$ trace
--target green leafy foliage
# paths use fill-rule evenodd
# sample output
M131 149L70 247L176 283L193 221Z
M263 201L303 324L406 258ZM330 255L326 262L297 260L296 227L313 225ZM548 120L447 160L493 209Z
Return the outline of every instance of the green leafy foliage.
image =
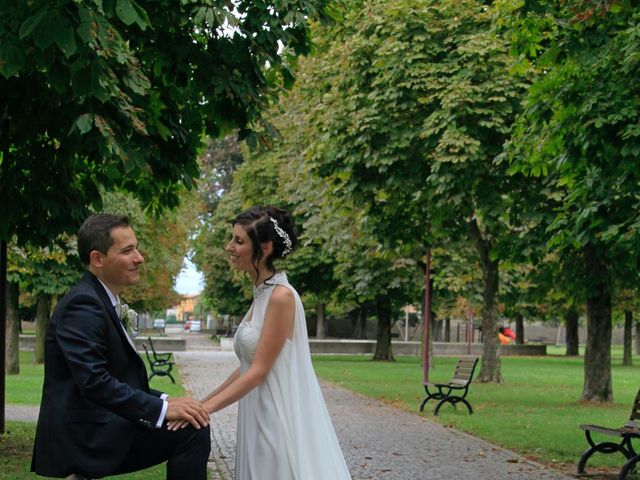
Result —
M557 274L569 296L586 302L589 335L585 355L585 385L583 400L610 401L612 396L610 358L606 350L606 339L611 335L611 303L618 279L637 280L639 258L637 220L639 180L635 166L640 150L636 133L638 102L637 81L640 17L631 3L594 2L586 1L531 10L525 7L517 10L516 35L526 37L530 31L543 32L547 41L544 49L554 53L545 58L543 70L530 89L508 150L512 171L529 175L544 197L540 203L529 206L538 224L527 240L533 245L539 244L543 251L554 255L558 263ZM549 18L554 19L555 28L549 28Z
M122 295L127 304L139 312L146 312L165 309L169 306L178 303L179 297L172 287L182 267L183 260L188 251L188 242L189 232L195 220L194 196L186 191L182 193L182 203L177 209L156 215L144 210L138 200L129 193L117 192L102 192L103 212L122 214L126 214L130 220L138 241L139 248L145 259L141 270L140 281L137 285L127 288Z
M151 209L176 206L182 185L191 187L198 174L196 158L204 133L217 136L236 127L249 128L269 101L271 88L279 82L283 71L290 75L288 60L279 52L282 45L293 55L307 53L310 42L307 34L309 18L326 18L328 12L326 0L282 2L271 5L251 1L225 2L114 0L96 2L64 0L53 3L40 0L28 2L9 0L0 3L0 170L0 238L45 243L62 231L74 231L87 213L88 206L100 207L99 188L122 188L136 194ZM10 207L18 202L20 209Z
M75 243L75 237L65 236L60 237L48 247L36 247L29 245L20 247L14 243L9 244L8 254L8 280L19 283L21 291L34 299L39 294L44 294L50 296L58 296L63 294L79 279L82 269L81 263L78 258Z
M365 230L386 247L399 249L417 260L428 247L446 246L464 239L474 246L483 274L483 328L486 333L497 330L497 298L499 282L499 262L513 250L510 239L510 210L516 201L508 195L522 186L523 177L509 176L505 163L498 160L528 83L511 73L514 61L509 55L509 45L492 24L494 10L480 1L451 2L398 1L394 2L368 2L348 15L336 41L327 46L329 61L320 73L318 105L309 116L319 134L308 150L315 172L364 210ZM483 362L483 378L499 379L499 363ZM485 335L485 358L495 358L498 344L491 344L494 335Z

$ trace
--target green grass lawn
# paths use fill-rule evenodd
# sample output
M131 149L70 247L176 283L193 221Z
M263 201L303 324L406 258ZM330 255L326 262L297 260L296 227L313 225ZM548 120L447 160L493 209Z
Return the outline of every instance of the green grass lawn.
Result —
M422 415L417 411L424 394L422 386L422 370L419 358L399 356L396 362L372 362L368 356L314 356L314 364L319 376L356 392L382 400L395 406L469 433L570 473L574 473L578 458L587 446L583 432L577 428L579 423L591 423L614 427L623 425L627 420L634 397L640 385L640 358L634 356L634 367L621 367L622 352L619 348L612 349L614 402L608 406L578 403L583 384L583 359L562 357L563 348L550 347L548 357L502 357L502 371L505 383L501 385L473 383L468 397L474 409L474 415L469 416L464 407L443 406L438 417L433 416L434 402L430 402ZM17 480L38 478L28 472L33 441L34 424L8 423L6 435L0 437L0 480ZM21 351L21 375L7 377L7 404L37 405L40 401L43 367L32 365L32 353ZM457 358L438 357L429 375L432 382L445 382L451 378ZM623 457L617 455L593 456L588 465L589 471L609 467L620 467ZM127 480L150 480L164 477L164 465L141 472L109 478ZM176 395L183 395L178 374L175 386L165 377L152 379L152 387Z
M432 416L435 402L430 401L422 414L417 411L424 394L420 359L412 357L398 357L396 362L372 362L368 356L314 356L314 365L319 376L354 391L377 399L479 437L570 473L575 473L575 465L587 446L584 434L578 427L582 422L614 427L622 426L628 419L633 401L640 385L640 359L635 357L636 367L621 367L621 351L613 350L613 377L614 403L607 405L586 404L578 402L583 386L583 359L559 356L535 357L502 357L502 371L505 383L500 385L472 383L468 398L474 409L474 415L469 415L463 404L456 409L445 403L437 417ZM457 358L439 358L430 373L430 382L447 382L452 376ZM594 471L593 467L621 467L623 459L621 455L595 455L587 465L588 471Z
M29 472L35 431L35 423L7 422L5 435L0 435L0 480L19 480L43 478ZM20 352L20 375L6 375L6 404L39 405L40 401L44 369L43 365L33 365L33 352ZM166 377L154 377L151 381L151 387L167 393L172 396L179 396L184 395L179 374L175 368L172 373L176 381L175 385ZM140 472L108 477L107 478L115 480L157 480L165 477L165 468L163 464Z

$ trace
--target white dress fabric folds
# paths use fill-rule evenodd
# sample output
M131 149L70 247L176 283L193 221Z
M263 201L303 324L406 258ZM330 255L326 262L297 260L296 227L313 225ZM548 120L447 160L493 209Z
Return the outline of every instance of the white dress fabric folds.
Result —
M283 285L293 292L295 300L295 320L293 338L287 341L264 382L255 388L239 401L235 473L235 480L345 480L351 478L320 389L311 361L304 310L298 294L288 282L285 274L280 272L255 289L253 305L238 328L234 340L234 349L240 360L241 373L250 367L259 339L269 298L277 285Z

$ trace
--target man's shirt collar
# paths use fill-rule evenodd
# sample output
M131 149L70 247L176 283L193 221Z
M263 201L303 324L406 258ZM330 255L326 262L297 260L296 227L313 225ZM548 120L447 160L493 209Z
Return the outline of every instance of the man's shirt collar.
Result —
M117 303L120 303L119 298L119 296L114 296L114 295L106 285L98 278L98 280L100 283L104 288L111 302L112 306L114 306L114 308Z

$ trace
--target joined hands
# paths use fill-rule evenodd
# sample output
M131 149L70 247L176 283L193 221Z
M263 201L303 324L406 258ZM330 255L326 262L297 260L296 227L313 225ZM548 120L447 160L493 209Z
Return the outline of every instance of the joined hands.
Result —
M205 427L209 424L209 416L203 407L201 402L191 398L183 397L167 397L168 407L166 415L167 424L167 428L174 431L185 427L190 424L197 429Z

